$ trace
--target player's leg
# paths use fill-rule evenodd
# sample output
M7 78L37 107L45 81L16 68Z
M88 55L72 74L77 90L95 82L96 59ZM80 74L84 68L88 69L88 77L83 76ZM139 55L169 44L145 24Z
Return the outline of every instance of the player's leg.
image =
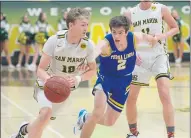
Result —
M8 51L8 40L5 40L3 44L3 49L5 53L6 57L9 67L10 68L14 68L13 64L12 66L11 58Z
M20 128L18 133L13 135L11 138L24 138L24 136L28 134L28 138L41 138L43 131L49 122L52 114L52 104L45 96L43 90L39 88L35 88L35 92L34 96L37 100L41 107L39 114L36 119L32 122L30 123L24 123Z
M94 130L96 125L102 117L104 114L105 109L106 105L106 100L107 98L105 93L101 90L98 90L94 91L95 93L94 108L92 113L88 115L88 118L86 120L84 125L83 126L82 131L80 137L81 138L90 138Z
M170 88L169 77L170 79L169 72L169 66L168 59L167 55L162 55L158 57L153 67L153 71L157 73L155 78L157 83L157 86L159 94L160 99L162 104L163 110L163 115L165 123L167 128L168 138L174 138L174 128L175 130L174 123L174 110L170 96Z
M39 51L40 45L36 43L35 45L34 43L34 49L35 51L32 62L28 67L29 70L32 71L36 71L36 63L38 59L39 53Z
M178 47L177 43L173 42L173 47L174 45L173 50L175 61L175 63L178 58Z
M20 46L20 51L19 55L18 64L15 66L18 68L22 67L21 66L22 60L25 53L25 47L27 46L21 45Z
M137 108L136 104L137 100L140 90L141 86L132 84L131 83L129 95L127 100L126 103L126 116L128 121L129 127L129 129L133 136L134 135L138 135L137 124Z
M108 95L107 103L108 103L107 109L104 115L104 119L102 123L101 120L99 123L106 126L110 126L114 125L116 121L119 117L124 107L124 105L126 101L129 94L130 86L130 84L132 80L132 76L130 75L125 77L116 79L112 84L113 84L111 87L111 91Z
M29 61L29 55L30 45L27 45L25 51L26 49L25 54L26 58L25 59L25 67L28 67Z
M183 40L180 40L179 44L178 42L179 49L179 53L180 63L182 61L184 49L184 45Z
M129 126L130 134L128 134L127 138L133 138L137 136L139 134L137 126L137 109L136 104L139 93L141 86L149 86L149 82L151 75L148 70L145 69L141 67L137 66L136 66L134 71L133 73L133 77L132 82L130 86L130 90L128 98L126 102L126 114Z

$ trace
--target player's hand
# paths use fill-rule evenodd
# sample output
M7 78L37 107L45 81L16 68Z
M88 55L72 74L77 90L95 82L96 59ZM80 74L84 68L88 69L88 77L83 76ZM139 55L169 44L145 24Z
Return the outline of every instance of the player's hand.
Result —
M65 76L67 77L63 77L69 82L70 86L70 87L74 87L75 86L76 78L73 76Z
M88 70L89 70L89 66L86 64L81 64L83 65L79 65L77 68L78 71L85 72Z
M81 77L79 76L69 76L65 77L66 79L69 83L71 88L73 87L77 87L81 81Z
M55 76L56 75L49 74L48 75L45 81L44 80L44 84L51 78Z
M165 34L155 34L155 38L156 37L158 41L162 40L166 38Z
M152 46L155 46L158 42L158 38L155 36L154 35L151 42Z
M139 54L137 54L136 59L136 65L140 66L142 64L142 60Z

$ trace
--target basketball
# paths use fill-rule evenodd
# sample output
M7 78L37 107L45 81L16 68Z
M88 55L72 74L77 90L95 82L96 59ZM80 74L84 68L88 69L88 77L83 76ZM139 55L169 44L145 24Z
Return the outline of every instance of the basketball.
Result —
M49 101L53 102L54 103L60 103L66 100L69 96L71 91L70 90L69 82L64 78L63 77L55 76L47 80L47 81L44 86L44 91L45 95Z

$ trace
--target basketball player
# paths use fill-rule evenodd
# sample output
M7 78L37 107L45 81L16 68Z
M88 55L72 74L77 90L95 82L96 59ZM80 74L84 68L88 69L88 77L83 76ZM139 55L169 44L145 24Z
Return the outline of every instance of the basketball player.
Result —
M82 130L80 138L90 138L95 128L96 124L99 124L107 126L112 126L116 121L120 115L123 109L126 99L127 99L131 81L132 81L132 73L134 69L136 60L135 42L138 43L144 41L148 41L153 45L157 43L158 39L155 37L142 33L135 33L129 32L130 20L124 16L116 16L111 19L109 25L111 33L105 36L105 39L100 42L96 47L97 56L99 54L100 64L98 74L98 78L92 92L95 97L94 104L94 108L92 114L88 114L86 110L80 110L77 125L74 129L74 134L77 129Z
M177 25L166 5L158 3L154 3L148 0L141 0L141 2L136 6L128 11L125 15L130 18L133 25L134 32L142 32L156 36L160 36L161 40L156 44L161 46L150 47L149 44L142 43L137 53L139 58L137 58L138 62L140 66L136 66L133 75L133 80L130 89L129 97L126 104L127 104L126 109L127 107L126 113L129 126L131 134L128 134L127 138L137 138L138 134L137 127L137 114L136 103L141 86L149 86L149 81L152 75L154 76L156 81L160 99L162 103L163 107L163 115L165 122L167 128L168 138L174 138L174 112L172 103L170 98L169 87L169 79L171 79L170 74L169 64L168 57L166 49L166 39L171 36L175 35L179 30ZM164 28L163 19L167 24L169 28L168 32L164 32Z
M45 97L43 89L44 84L52 75L63 76L63 77L68 76L67 78L69 82L71 87L77 87L80 82L90 79L94 75L96 74L96 66L94 52L94 47L90 41L85 38L88 27L89 17L90 19L90 14L87 10L79 8L74 8L69 11L66 21L67 23L68 31L61 31L54 35L50 37L43 47L43 51L39 66L37 72L38 80L37 78L35 92L34 96L40 105L41 108L38 116L33 122L29 123L25 123L20 127L19 132L10 138L24 138L25 135L28 134L28 138L41 138L43 130L48 124L55 110L53 109L58 109L63 104L53 104ZM86 60L90 68L87 72L81 74L75 69Z

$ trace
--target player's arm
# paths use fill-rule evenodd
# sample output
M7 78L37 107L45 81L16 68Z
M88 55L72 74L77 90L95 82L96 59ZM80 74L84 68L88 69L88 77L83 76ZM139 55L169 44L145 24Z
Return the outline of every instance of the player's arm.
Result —
M102 39L104 40L99 41L97 45L95 47L95 57L97 58L100 54L107 55L108 52L109 54L109 50L108 47L109 43L106 39Z
M153 46L158 42L158 38L154 36L140 32L134 32L134 38L136 43L139 44L137 43L147 42L151 44Z
M163 19L167 24L169 28L169 29L166 33L160 34L156 34L156 35L159 39L160 40L165 39L171 36L173 36L179 32L179 30L178 26L176 22L172 16L167 6L163 5L162 9L161 13L162 12Z
M46 71L45 71L49 64L50 64L51 60L51 56L50 56L43 52L41 57L39 65L37 71L37 77L38 77L44 81L45 82L47 82L45 81L51 77Z
M86 65L88 65L88 70L84 73L81 75L81 81L83 81L90 80L93 76L97 75L96 74L97 69L96 71L97 68L96 63L97 62L94 61L90 62Z
M37 71L37 76L45 82L47 82L45 81L51 77L46 71L45 71L50 63L51 61L52 55L53 57L54 46L56 42L56 36L54 35L55 36L51 36L44 45L42 54L39 65Z
M88 70L87 68L86 72L81 75L81 79L82 81L89 80L93 77L92 76L96 75L96 70L97 68L95 58L96 58L95 55L95 48L94 44L90 41L89 40L88 54L86 58L87 62Z
M90 55L94 55L94 58L96 58L101 54L105 55L109 52L108 49L108 42L105 38L104 40L99 41L97 45L95 46L93 51L95 51ZM78 67L78 70L81 71L88 71L89 69L89 65L93 67L90 68L94 69L94 64L93 63L89 62L87 66L87 64L83 64Z

